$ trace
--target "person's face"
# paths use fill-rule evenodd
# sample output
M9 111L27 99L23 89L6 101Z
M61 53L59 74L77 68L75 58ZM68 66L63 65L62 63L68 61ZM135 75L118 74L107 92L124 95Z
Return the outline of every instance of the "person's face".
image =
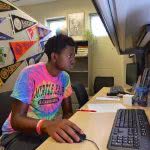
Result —
M57 59L55 65L56 63L56 67L60 70L66 70L68 71L73 68L73 67L75 63L75 47L71 46L66 46L66 48L64 48L60 54L55 54L57 55Z

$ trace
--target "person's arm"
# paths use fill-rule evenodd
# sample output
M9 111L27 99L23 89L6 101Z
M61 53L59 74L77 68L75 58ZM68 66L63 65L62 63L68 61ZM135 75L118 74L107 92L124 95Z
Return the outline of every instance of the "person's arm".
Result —
M11 123L12 127L16 130L28 133L33 132L37 131L36 130L36 127L38 120L27 117L27 113L29 106L29 105L22 102L18 100L14 100L12 103L12 108Z
M72 106L71 97L67 97L69 98L63 99L62 103L63 117L64 118L68 119L69 118L73 115Z
M61 119L63 120L53 120L55 121L45 120L43 123L41 127L42 134L47 134L57 141L60 142L66 142L71 143L73 142L70 136L78 142L79 141L79 137L77 135L74 131L73 129L74 129L80 133L82 134L83 133L79 127L70 121L66 119ZM11 124L14 129L20 131L27 133L36 132L36 126L39 120L38 120L31 118L27 117L27 113L29 106L29 105L22 102L18 100L14 100L14 101L12 104L12 109Z

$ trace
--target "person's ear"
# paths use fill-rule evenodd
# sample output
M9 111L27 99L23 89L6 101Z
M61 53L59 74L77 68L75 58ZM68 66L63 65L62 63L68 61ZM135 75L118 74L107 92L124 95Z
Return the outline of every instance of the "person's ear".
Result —
M56 62L57 58L57 54L53 52L52 54L51 52L51 60L54 62Z

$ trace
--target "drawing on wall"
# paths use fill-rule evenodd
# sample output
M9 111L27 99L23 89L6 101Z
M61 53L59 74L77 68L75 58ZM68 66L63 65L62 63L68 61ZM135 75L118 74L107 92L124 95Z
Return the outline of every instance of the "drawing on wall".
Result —
M69 14L68 17L68 32L70 36L82 36L83 35L84 27L84 13L72 13L74 14Z

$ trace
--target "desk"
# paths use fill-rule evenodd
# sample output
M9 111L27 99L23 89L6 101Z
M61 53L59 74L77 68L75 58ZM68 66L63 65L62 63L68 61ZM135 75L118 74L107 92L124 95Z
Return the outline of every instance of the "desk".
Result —
M70 119L71 121L75 123L84 131L87 136L88 139L95 141L100 149L101 150L107 150L107 144L111 130L115 116L115 113L106 113L88 112L76 112ZM58 143L54 141L50 136L46 141L37 148L37 150L97 150L94 144L88 141L86 141L79 143L68 144L66 143ZM97 103L122 103L122 100L118 101L113 101L115 102L109 101L99 101L94 99L99 96L106 96L107 91L108 93L109 88L104 88L100 91L87 102L82 108L87 108L87 104L92 103L90 104ZM150 109L137 106L127 107L126 105L126 108L140 108L145 109L146 113L149 118L148 118L150 121Z

